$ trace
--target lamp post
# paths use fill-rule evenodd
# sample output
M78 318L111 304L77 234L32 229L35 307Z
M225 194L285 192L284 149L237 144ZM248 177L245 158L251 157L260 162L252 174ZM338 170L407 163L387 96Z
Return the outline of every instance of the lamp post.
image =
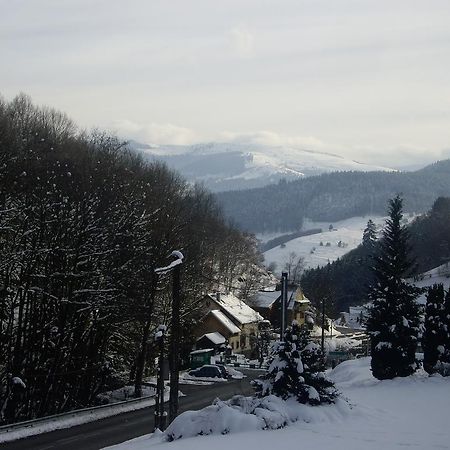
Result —
M166 413L164 410L164 396L165 392L164 379L164 339L167 328L165 325L159 325L157 330L155 334L155 341L158 342L159 350L158 368L157 377L157 391L155 409L154 416L154 429L160 429L162 432L165 428L166 422Z
M163 274L171 272L173 276L172 289L172 307L171 330L169 345L169 359L170 381L169 406L169 422L173 421L177 415L178 411L179 379L179 358L180 336L180 315L181 293L181 267L184 257L180 251L174 250L170 256L176 258L167 266L155 269L155 273L159 274Z

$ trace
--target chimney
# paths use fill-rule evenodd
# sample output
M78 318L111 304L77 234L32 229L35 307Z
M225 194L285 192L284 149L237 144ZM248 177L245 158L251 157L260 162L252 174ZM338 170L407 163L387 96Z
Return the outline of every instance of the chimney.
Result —
M221 300L220 296L220 292L216 292L216 298L217 302L220 302L220 298Z

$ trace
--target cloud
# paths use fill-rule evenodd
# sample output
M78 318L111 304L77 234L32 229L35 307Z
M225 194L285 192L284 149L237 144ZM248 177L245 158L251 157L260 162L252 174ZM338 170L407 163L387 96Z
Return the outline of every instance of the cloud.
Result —
M247 133L236 133L228 131L221 133L220 139L230 142L248 143L271 146L285 146L300 147L304 149L327 150L329 146L319 139L313 136L300 136L296 135L290 136L267 130L260 131Z
M232 49L236 52L238 56L243 57L248 57L254 54L254 37L252 33L245 28L241 27L237 27L232 29L229 33Z
M145 143L163 145L161 144L180 145L188 145L197 142L199 139L195 132L191 129L175 125L168 123L164 124L152 123L138 123L126 119L124 120L118 120L114 122L113 126L117 133L125 138L132 138L141 142Z

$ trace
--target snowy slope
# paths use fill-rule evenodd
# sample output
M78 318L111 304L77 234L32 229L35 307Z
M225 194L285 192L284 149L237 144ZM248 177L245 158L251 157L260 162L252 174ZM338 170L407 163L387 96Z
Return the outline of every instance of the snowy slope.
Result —
M360 163L334 154L314 151L285 146L274 147L255 144L227 143L214 143L185 146L149 146L139 149L149 156L161 159L190 179L203 182L209 187L215 190L237 189L241 188L262 186L271 182L275 182L281 178L294 179L328 172L341 171L357 171L394 170L385 167Z
M417 276L415 279L408 279L407 281L412 284L418 287L422 288L426 288L431 286L435 284L443 284L446 290L450 288L450 263L448 262ZM426 293L424 293L419 296L418 301L419 303L424 304L426 303Z
M222 450L250 448L257 444L259 450L272 450L280 447L293 448L348 450L397 450L404 449L425 450L450 448L450 421L448 415L448 400L450 396L450 378L428 377L423 371L409 377L382 381L374 379L369 368L370 358L363 358L356 360L343 362L332 371L331 375L344 397L348 398L351 408L345 408L340 404L336 406L304 407L299 406L296 414L298 421L280 430L257 430L258 422L249 417L245 420L237 410L234 414L232 408L223 408L224 415L216 414L217 423L209 422L212 429L223 429L224 421L228 424L230 434L223 435L217 434L187 438L182 438L172 442L164 442L162 434L149 435L112 447L116 450L142 450L152 448L163 450ZM203 415L187 413L181 424L188 436ZM278 410L283 414L292 414L292 409L273 402L274 412ZM204 419L211 421L212 417L204 415Z
M309 222L304 227L305 229L320 228L324 231L318 234L296 238L286 243L284 249L279 246L264 252L265 264L268 265L274 261L277 265L277 271L281 271L289 258L289 254L293 252L305 258L305 262L306 268L314 268L318 266L323 266L338 259L351 250L355 248L361 243L363 232L370 218L380 228L384 225L386 217L375 216L371 217L367 216L365 217L354 217L333 223L333 231L329 231L329 227L330 223L317 223ZM339 240L345 246L338 247ZM266 236L260 236L263 240ZM323 243L322 247L319 242Z

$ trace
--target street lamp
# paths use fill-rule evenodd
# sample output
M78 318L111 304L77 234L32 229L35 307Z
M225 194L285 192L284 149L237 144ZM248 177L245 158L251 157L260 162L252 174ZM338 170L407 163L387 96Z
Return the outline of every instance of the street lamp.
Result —
M172 289L172 306L171 331L169 345L169 359L170 381L169 408L169 422L173 421L177 415L178 411L179 379L179 357L180 335L180 315L181 293L181 265L184 259L184 255L180 251L176 250L169 256L176 258L167 266L155 269L155 274L165 274L171 272L173 276Z
M167 329L166 325L159 325L155 334L155 341L158 342L159 350L158 370L157 375L157 390L155 410L155 416L154 420L155 424L154 429L159 429L163 431L165 429L166 421L166 413L164 410L164 396L165 392L164 379L164 339Z

